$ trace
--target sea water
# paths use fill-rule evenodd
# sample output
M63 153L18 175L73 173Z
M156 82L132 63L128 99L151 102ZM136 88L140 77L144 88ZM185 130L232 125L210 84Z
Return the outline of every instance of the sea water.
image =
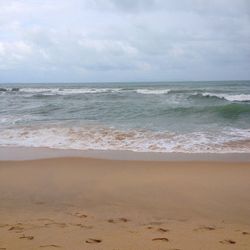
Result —
M56 84L47 83L35 84L0 84L0 146L13 146L44 147L70 149L126 150L148 152L214 152L218 153L233 152L250 152L250 81L220 81L216 82L190 82L104 83L74 84L70 83Z

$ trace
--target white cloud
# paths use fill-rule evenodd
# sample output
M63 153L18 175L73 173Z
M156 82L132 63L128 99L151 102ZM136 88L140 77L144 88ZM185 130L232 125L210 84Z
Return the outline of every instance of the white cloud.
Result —
M29 60L29 56L32 54L32 50L31 46L26 43L22 41L17 41L13 42L0 42L0 68L3 69L15 69L17 66L25 61Z
M0 82L9 81L18 81L22 78L28 81L42 81L44 70L48 72L45 80L54 81L61 81L65 79L70 79L80 81L154 80L189 80L201 78L208 79L224 79L228 77L244 79L250 78L250 35L249 2L242 0L237 1L229 0L212 1L194 0L173 1L161 0L111 0L107 1L99 0L86 1L82 0L62 1L36 0L0 0ZM235 69L233 74L231 69Z

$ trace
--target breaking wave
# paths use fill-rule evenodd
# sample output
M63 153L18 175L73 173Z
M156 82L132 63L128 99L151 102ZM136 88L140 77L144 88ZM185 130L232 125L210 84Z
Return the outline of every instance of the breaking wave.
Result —
M20 89L20 92L36 94L36 93L40 94L49 95L67 95L86 94L91 94L106 93L110 92L111 93L118 92L121 90L118 88L112 88L114 89L106 88L74 88L70 89L52 88L24 88Z
M250 102L250 95L248 94L239 94L235 95L225 94L209 93L201 93L203 94L199 94L197 95L202 95L204 97L215 97L221 99L222 99L233 102Z
M224 130L218 134L206 132L196 132L180 134L166 131L162 132L155 132L148 130L120 130L113 128L93 126L75 127L50 126L48 127L26 127L15 129L6 129L0 132L0 144L3 146L16 146L39 147L44 147L64 149L97 150L127 150L141 152L183 152L190 153L194 152L198 153L205 152L218 152L222 153L231 152L249 152L250 146L250 129L237 129L229 128Z
M1 94L7 93L11 93L30 94L30 96L35 95L43 95L47 96L52 95L68 95L89 94L93 94L112 93L121 93L134 92L138 94L149 95L159 95L168 94L170 91L170 89L154 89L152 88L148 89L142 88L136 89L130 88L132 89L114 88L62 88L29 88L25 87L27 88L19 88L14 91L10 88L6 88L2 89Z
M172 90L168 89L137 89L136 92L140 94L154 95L158 95L167 94Z

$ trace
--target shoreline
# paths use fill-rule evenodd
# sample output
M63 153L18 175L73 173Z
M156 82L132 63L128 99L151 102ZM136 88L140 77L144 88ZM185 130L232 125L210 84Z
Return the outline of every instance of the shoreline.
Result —
M40 147L10 147L0 146L0 161L11 161L30 160L49 159L53 158L72 157L77 157L95 159L118 160L128 161L132 160L139 161L170 161L183 162L196 161L201 162L205 161L214 162L250 162L250 153L178 153L172 152L168 153L162 152L137 152L133 151L113 150L87 150L65 149L46 148Z

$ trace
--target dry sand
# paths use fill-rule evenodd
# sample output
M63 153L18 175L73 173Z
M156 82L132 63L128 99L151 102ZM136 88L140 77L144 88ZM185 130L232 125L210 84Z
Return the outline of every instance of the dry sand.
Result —
M57 159L26 161L0 161L0 250L7 249L13 250L20 249L59 249L76 250L80 249L121 250L133 250L164 249L168 250L225 249L250 250L250 163L202 162L180 162L126 161L101 160L78 158L61 158Z

